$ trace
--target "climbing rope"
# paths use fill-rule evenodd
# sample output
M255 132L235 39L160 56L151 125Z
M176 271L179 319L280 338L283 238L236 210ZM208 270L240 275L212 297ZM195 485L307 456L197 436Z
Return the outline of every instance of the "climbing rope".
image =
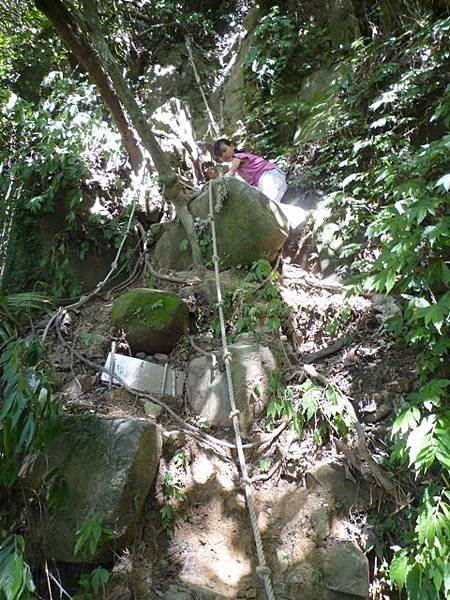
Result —
M218 187L215 207L213 207L213 180L209 184L209 218L212 238L213 254L212 258L214 265L217 298L223 354L230 406L230 418L233 424L236 447L241 473L241 483L244 490L252 528L257 553L258 565L256 570L263 584L266 600L275 600L271 579L271 572L265 561L265 556L254 503L243 446L239 423L239 411L236 406L230 366L232 357L227 345L219 269L219 262L214 215L214 209L218 213L227 194L226 187L221 177L217 183Z

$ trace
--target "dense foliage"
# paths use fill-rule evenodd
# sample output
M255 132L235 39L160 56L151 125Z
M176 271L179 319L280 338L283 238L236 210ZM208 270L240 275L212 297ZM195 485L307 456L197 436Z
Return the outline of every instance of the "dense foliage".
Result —
M330 191L329 209L340 257L355 275L355 291L393 293L402 303L402 314L390 323L394 332L416 348L420 377L420 388L408 397L404 406L392 425L391 468L402 470L409 465L420 484L411 509L405 512L406 532L392 562L390 572L392 583L413 599L435 598L450 594L450 574L448 560L450 549L450 414L448 410L450 329L450 228L449 205L450 175L448 171L450 145L449 18L438 20L417 13L414 20L406 21L407 28L387 37L380 32L372 39L361 38L334 54L334 64L320 53L320 45L316 44L316 60L335 71L323 104L312 117L326 126L325 133L314 141L298 147L296 156L298 181L304 185L312 184ZM286 45L284 56L274 55L272 45L266 52L262 42L255 53L256 83L272 101L265 105L261 143L267 152L274 149L273 125L287 126L292 116L276 95L286 77L285 68L294 44L293 40ZM277 28L267 34L263 21L256 33L266 41L277 32ZM310 39L320 40L320 31L304 38L306 57L310 52ZM266 16L273 21L290 18L273 9ZM301 107L297 100L296 108L301 122Z
M450 218L449 214L450 88L450 19L443 16L443 2L392 2L397 12L388 11L387 3L366 0L356 14L358 36L338 39L320 1L307 8L296 3L263 2L245 64L248 110L247 131L253 147L266 155L283 154L299 184L320 187L329 193L328 208L339 259L354 276L354 292L394 294L403 309L390 326L397 336L416 348L421 382L393 420L390 466L399 475L409 470L417 482L413 499L401 516L404 534L393 554L386 546L383 554L391 559L389 581L412 600L433 599L450 595L450 413L448 409L450 329ZM54 431L58 409L51 399L52 379L38 338L21 336L24 320L49 302L43 295L6 295L5 287L15 291L38 285L53 297L73 296L81 291L69 268L70 252L82 258L99 243L98 224L107 239L122 234L123 190L129 181L129 167L116 132L97 92L73 57L68 55L42 15L29 4L13 2L1 7L0 53L0 190L5 199L0 208L0 280L4 289L0 297L0 387L3 399L0 415L0 488L8 490L14 485L26 454L42 450ZM205 57L218 64L216 50L241 16L248 3L231 0L212 7L206 3L160 0L104 1L100 16L114 54L141 101L148 96L146 71L176 48L183 48L186 34ZM263 320L268 328L277 331L286 314L267 261L259 261L227 304L232 333L255 330ZM270 420L289 410L298 431L321 412L338 434L350 428L339 391L331 386L320 388L307 379L297 408L276 381L268 415ZM0 532L0 600L32 597L35 588L25 558L23 532L15 522ZM85 597L92 598L104 588L109 574L99 568L82 580ZM79 533L78 549L94 547L103 533L100 523L89 522ZM46 247L39 234L55 217L57 222ZM319 96L308 96L318 70L323 76ZM166 498L174 498L176 487L169 477L165 483ZM166 526L172 524L172 505L166 504ZM434 15L418 8L439 9ZM101 211L92 215L93 204Z

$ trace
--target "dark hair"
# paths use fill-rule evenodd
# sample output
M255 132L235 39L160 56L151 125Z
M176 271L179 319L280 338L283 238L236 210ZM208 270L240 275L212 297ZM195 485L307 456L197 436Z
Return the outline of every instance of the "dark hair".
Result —
M228 146L233 145L231 141L227 139L223 138L221 138L214 143L213 148L213 153L215 157L219 157L219 153L222 145L226 145ZM241 152L243 151L236 148L235 147L235 152Z

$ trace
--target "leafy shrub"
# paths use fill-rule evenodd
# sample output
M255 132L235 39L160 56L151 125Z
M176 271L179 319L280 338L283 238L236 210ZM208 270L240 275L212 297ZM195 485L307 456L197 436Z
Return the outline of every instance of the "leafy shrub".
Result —
M49 74L42 84L42 98L38 106L7 91L4 102L0 104L0 118L4 127L0 137L0 190L9 195L7 205L0 214L2 233L7 232L1 246L8 251L0 257L4 273L3 286L14 291L25 289L40 279L44 279L51 294L56 297L73 296L79 293L79 285L70 271L69 250L77 248L81 259L89 248L96 248L98 241L98 229L92 231L99 220L99 214L90 215L90 207L96 202L106 204L100 222L110 221L112 216L122 212L121 197L123 184L118 176L122 155L120 138L105 121L102 106L93 86L81 81L64 77L62 72L56 71ZM53 240L46 248L41 240L46 215L52 215Z
M246 119L246 128L251 137L251 145L265 154L276 154L288 150L299 117L303 109L298 99L298 90L304 77L311 73L321 60L324 34L324 29L313 22L305 22L298 26L294 15L277 5L267 8L254 31L254 40L245 58L244 65L244 73L246 81L246 95L245 99L248 111Z
M102 567L97 567L90 572L81 576L79 582L83 592L82 594L78 594L73 597L73 600L98 600L105 598L105 586L110 579L110 575L109 571Z
M48 371L42 359L43 348L39 339L30 337L10 341L0 356L0 388L4 399L0 413L0 485L12 486L16 481L24 456L32 450L42 450L49 439L55 432L57 426L58 404L52 399L51 392L52 386Z
M353 271L362 273L355 278L355 290L395 294L402 300L402 313L391 320L390 326L396 334L417 348L417 358L421 377L419 390L408 397L405 407L394 422L392 462L408 465L424 485L415 505L415 517L391 565L391 580L399 589L405 588L410 599L431 598L448 593L449 511L448 507L450 464L448 394L450 382L448 368L450 309L449 281L450 234L448 157L450 148L450 89L446 76L450 63L447 41L450 23L449 18L435 22L421 21L420 26L395 37L355 42L347 56L348 66L335 81L341 109L332 115L329 132L312 154L303 181L319 181L331 190L344 190L334 196L330 220L337 225L344 242L340 257L353 260Z
M243 279L242 285L233 292L225 297L225 305L226 319L231 337L243 332L254 332L264 327L273 332L279 331L283 320L289 314L289 310L283 301L275 284L279 276L278 272L273 272L270 263L265 259L257 260ZM218 320L214 323L216 332L220 335L220 327Z
M22 536L18 535L12 535L5 538L0 544L0 596L1 600L29 600L36 597L34 593L35 588L29 567L24 559L25 542Z
M84 522L76 535L76 541L74 549L74 554L86 559L88 559L95 555L101 546L104 543L115 538L116 534L108 527L102 524L96 516Z

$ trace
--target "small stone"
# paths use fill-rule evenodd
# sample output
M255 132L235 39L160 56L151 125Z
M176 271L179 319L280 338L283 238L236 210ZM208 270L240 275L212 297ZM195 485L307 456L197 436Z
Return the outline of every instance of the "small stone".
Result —
M143 360L147 357L146 356L145 352L140 352L136 353L135 357L139 359Z
M158 353L154 354L154 359L158 361L159 362L164 364L168 362L168 356L165 354L161 353Z
M74 378L65 384L60 392L66 397L67 400L76 400L83 392L82 388L77 378Z
M159 405L153 402L149 401L145 401L144 404L144 408L146 415L155 419L156 419L162 414L163 410L163 408Z

